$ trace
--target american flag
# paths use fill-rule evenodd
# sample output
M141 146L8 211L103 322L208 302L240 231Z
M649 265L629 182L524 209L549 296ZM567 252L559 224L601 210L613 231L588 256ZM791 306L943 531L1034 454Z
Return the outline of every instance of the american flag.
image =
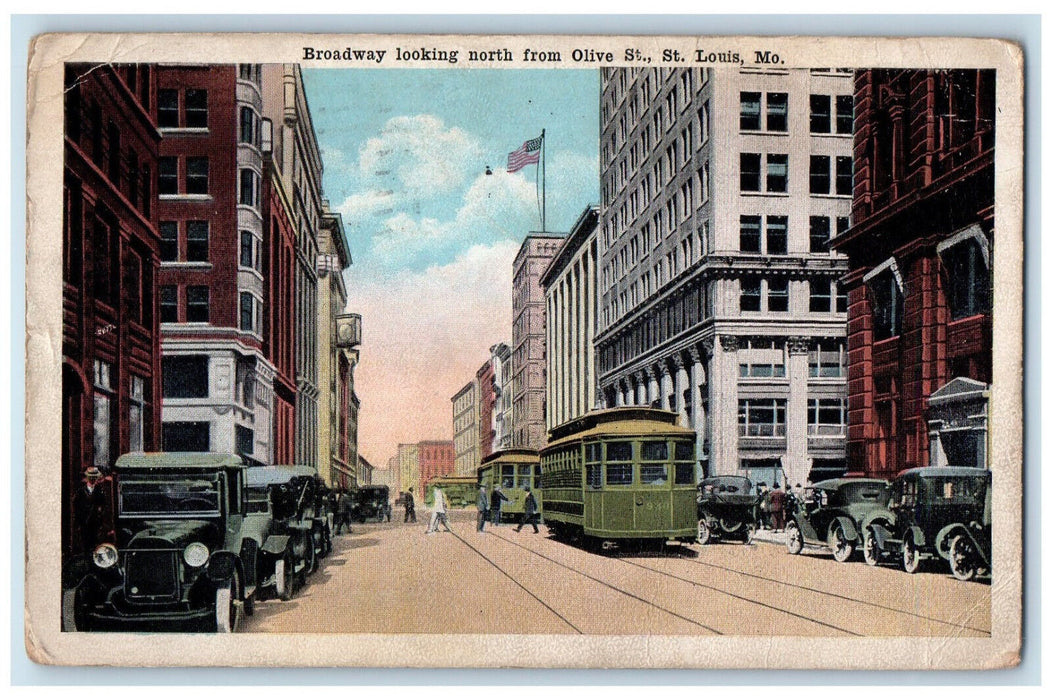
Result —
M512 173L516 172L527 165L538 163L540 158L540 151L543 137L538 137L524 142L522 146L508 155L507 172Z

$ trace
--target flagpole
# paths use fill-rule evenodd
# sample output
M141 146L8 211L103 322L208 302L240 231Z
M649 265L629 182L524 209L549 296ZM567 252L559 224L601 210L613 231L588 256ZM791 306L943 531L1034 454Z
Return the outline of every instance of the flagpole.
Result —
M541 228L542 232L546 232L546 168L545 129L542 128L541 141L542 148L541 153L542 202L542 211L541 220L542 224Z

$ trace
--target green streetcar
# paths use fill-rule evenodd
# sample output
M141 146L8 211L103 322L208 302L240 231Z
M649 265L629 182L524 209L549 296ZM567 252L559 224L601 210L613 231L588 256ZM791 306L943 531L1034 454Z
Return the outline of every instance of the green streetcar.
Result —
M541 485L541 473L538 451L529 449L508 449L493 453L483 460L478 471L478 482L486 488L487 497L491 497L493 490L499 485L503 494L510 499L501 506L501 519L517 521L525 511L526 487L532 488L539 507L542 499L539 489Z
M425 505L429 508L433 506L433 491L436 486L442 489L445 496L447 508L459 509L475 505L478 487L476 477L472 476L460 476L448 475L433 478L426 483Z
M694 541L696 524L695 431L677 425L677 414L657 409L630 407L596 411L551 429L548 445L540 454L544 502L542 512L545 521L557 538L611 547L644 540L661 543L669 539Z

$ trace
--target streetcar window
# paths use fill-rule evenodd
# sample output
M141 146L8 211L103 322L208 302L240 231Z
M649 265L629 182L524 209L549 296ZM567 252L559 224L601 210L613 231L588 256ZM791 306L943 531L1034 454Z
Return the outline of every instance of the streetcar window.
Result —
M694 461L694 443L686 441L677 441L674 443L675 455L675 460L680 461Z
M675 484L679 485L690 484L694 484L694 468L693 463L684 463L680 462L675 464Z
M632 459L632 443L625 441L607 443L606 454L607 458L606 469L606 485L620 485L631 484L633 468Z
M606 485L626 485L632 483L632 463L625 463L623 464L607 464L606 481Z
M520 465L518 468L518 484L519 488L532 487L531 480L531 472L532 470L530 465Z
M601 488L601 465L597 464L589 464L586 469L586 483L588 487L595 489Z
M514 465L506 465L501 467L501 484L502 488L514 488Z
M611 442L607 444L607 452L606 454L607 462L631 461L632 457L632 442Z
M666 464L651 464L649 465L642 465L640 471L640 479L642 484L665 484L668 479L668 470Z
M641 444L641 461L664 461L668 459L668 444L663 441L646 441Z
M601 462L601 443L590 443L585 445L585 459L587 463L596 463Z

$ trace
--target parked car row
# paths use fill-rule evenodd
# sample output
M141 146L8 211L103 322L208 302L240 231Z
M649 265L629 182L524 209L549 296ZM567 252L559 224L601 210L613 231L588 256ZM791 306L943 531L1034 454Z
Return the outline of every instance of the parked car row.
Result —
M807 546L828 548L837 562L848 562L860 551L866 563L873 566L896 560L908 574L916 572L924 560L946 560L954 577L966 581L991 572L991 474L988 470L966 467L928 467L906 470L890 482L881 479L844 478L821 481L806 488L802 498L790 493L785 534L787 552L799 555ZM721 539L750 542L756 529L759 494L750 480L740 476L718 476L702 480L698 486L698 519L697 542L704 545Z
M243 615L252 615L255 601L274 596L288 601L331 551L332 516L326 487L313 468L298 466L247 466L241 456L209 453L133 453L121 456L115 464L116 500L116 529L114 541L98 543L93 551L72 559L63 572L62 624L65 631L112 630L236 632Z

